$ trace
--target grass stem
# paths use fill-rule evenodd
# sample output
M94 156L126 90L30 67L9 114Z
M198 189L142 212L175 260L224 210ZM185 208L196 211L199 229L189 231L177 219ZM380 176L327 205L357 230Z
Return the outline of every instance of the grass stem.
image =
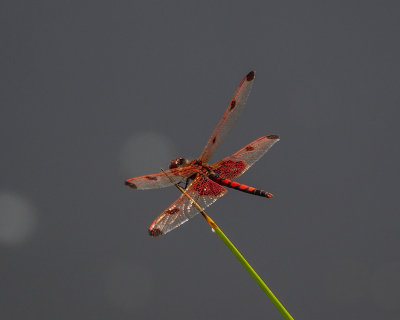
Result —
M285 319L290 320L295 320L289 313L278 299L269 288L266 284L251 266L239 251L213 220L209 217L206 213L189 194L186 193L185 190L173 181L172 178L167 175L174 184L193 204L199 211L213 230L215 231L220 238L236 257L243 266L253 278L261 288Z

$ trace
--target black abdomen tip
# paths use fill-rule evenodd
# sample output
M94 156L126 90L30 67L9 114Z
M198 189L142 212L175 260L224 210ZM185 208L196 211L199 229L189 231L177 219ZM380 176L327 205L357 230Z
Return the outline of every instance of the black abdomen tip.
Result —
M268 198L273 198L274 197L273 194L272 194L268 192L265 192L264 190L264 196Z
M255 77L255 72L253 71L251 71L247 74L246 79L248 81L252 81Z
M265 137L269 138L267 139L279 139L279 135L269 135Z

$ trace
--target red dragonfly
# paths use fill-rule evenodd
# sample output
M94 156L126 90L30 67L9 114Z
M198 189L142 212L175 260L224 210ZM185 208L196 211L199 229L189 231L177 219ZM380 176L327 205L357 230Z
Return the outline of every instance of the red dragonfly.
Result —
M252 142L232 155L209 166L208 161L218 146L226 136L243 109L253 85L255 77L255 72L251 71L243 78L227 108L222 118L214 130L199 158L191 161L184 158L178 158L170 162L169 169L163 172L127 179L124 184L134 189L150 189L167 187L173 185L168 176L176 183L184 183L186 192L204 209L212 204L219 198L227 193L226 187L233 188L248 193L268 198L274 197L271 193L236 182L231 180L240 176L269 150L279 139L279 135L272 135L264 136ZM160 214L149 227L149 234L154 237L162 235L174 229L199 213L188 198L182 194L179 198Z

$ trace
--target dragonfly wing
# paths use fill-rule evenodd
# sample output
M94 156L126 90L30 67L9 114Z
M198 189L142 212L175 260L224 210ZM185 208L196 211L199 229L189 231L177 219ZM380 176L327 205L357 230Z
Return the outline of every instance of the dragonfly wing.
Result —
M162 213L149 227L149 234L154 237L165 234L181 225L199 213L197 209L189 199L183 194L179 198ZM203 175L199 175L186 189L186 193L192 197L200 206L203 210L204 209L212 204L219 198L226 194L227 190L222 186L216 183Z
M182 168L177 168L166 170L164 172L131 178L127 179L125 182L126 185L134 189L140 189L138 190L159 188L167 187L173 185L173 183L168 177L168 176L173 179L174 183L179 183L184 181L198 172L198 169L193 167L180 167Z
M222 118L215 128L204 149L200 157L203 162L208 162L208 161L215 150L227 135L243 109L249 95L254 82L255 76L255 72L251 71L244 77L235 92L232 99L229 104Z
M219 161L212 165L213 170L215 174L221 178L226 179L234 179L240 176L266 153L279 139L279 135L268 135L260 138L252 142L234 154Z

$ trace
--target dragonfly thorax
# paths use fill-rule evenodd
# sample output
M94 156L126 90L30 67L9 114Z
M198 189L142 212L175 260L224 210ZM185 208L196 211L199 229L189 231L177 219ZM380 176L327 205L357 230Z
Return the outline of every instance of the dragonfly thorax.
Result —
M212 173L211 167L207 165L200 160L196 159L194 160L190 160L181 157L170 161L169 169L173 169L180 168L188 166L189 167L195 167L204 174L207 174Z

